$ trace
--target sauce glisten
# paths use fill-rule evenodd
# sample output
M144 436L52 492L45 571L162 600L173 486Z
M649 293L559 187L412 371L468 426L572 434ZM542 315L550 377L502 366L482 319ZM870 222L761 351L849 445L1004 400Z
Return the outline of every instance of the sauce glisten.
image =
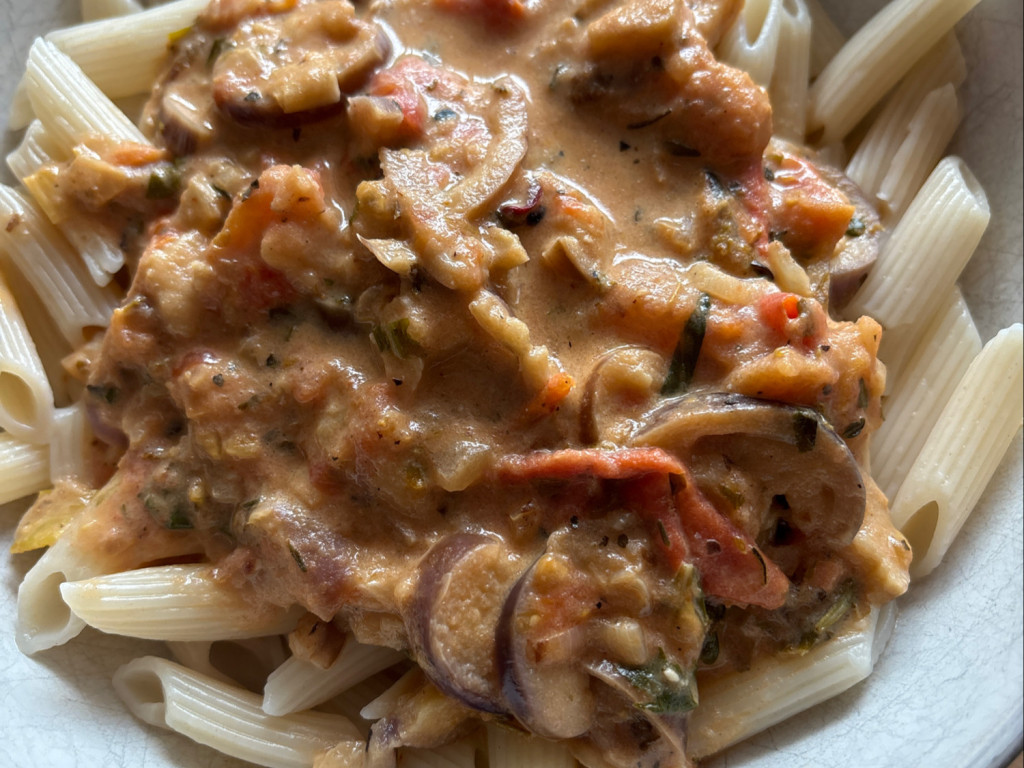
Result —
M865 469L868 436L879 423L885 369L875 359L881 331L875 321L834 322L827 307L848 298L870 261L878 220L836 173L818 169L805 151L771 138L771 109L764 92L709 51L738 11L738 1L404 0L353 6L344 0L215 0L193 28L178 37L142 122L160 152L90 139L56 177L67 208L117 232L130 256L128 296L106 332L76 356L97 435L96 494L74 535L112 570L181 557L217 562L217 575L277 605L301 604L318 621L366 642L407 650L425 673L423 684L374 727L367 758L385 765L396 746L442 744L480 716L505 718L545 737L565 740L591 766L685 766L685 724L702 677L746 669L756 657L825 641L843 622L905 590L910 553ZM409 715L410 701L436 708L430 725ZM293 650L324 662L323 651L294 640Z

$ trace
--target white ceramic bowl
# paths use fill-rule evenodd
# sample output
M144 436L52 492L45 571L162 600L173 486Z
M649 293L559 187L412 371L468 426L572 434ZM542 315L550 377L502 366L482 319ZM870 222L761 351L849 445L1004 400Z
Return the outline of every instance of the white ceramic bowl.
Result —
M893 638L871 678L847 693L743 743L709 763L715 768L800 768L807 765L835 768L993 768L1003 766L1021 749L1024 678L1022 598L1022 450L1019 432L996 476L944 562L933 575L916 583L900 602L900 614ZM35 557L5 554L18 518L13 505L0 513L0 765L21 768L51 767L224 768L243 765L176 735L142 725L128 714L110 687L113 670L134 655L160 652L160 644L138 642L87 631L72 643L29 659L18 653L13 640L17 585ZM964 91L968 114L953 144L986 188L993 211L992 224L961 282L984 340L1022 316L1022 8L1019 0L983 0L959 28L970 71ZM0 113L4 116L33 36L75 20L77 0L0 0ZM824 1L847 32L866 20L881 0ZM4 145L8 150L16 138L5 134Z

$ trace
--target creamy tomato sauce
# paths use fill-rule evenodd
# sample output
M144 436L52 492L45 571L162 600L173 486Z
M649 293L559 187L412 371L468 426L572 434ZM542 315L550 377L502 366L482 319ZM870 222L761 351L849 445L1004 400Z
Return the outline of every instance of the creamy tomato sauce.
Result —
M684 766L686 714L697 705L700 678L746 669L758 656L807 648L906 588L910 555L867 471L869 434L878 426L885 371L876 358L881 329L874 321L836 322L829 308L847 299L871 264L877 220L850 185L799 148L771 139L771 104L747 75L715 60L712 47L739 9L736 1L402 0L353 5L344 0L215 0L193 27L177 36L143 122L158 149L115 145L93 136L55 176L66 208L118 234L129 258L126 299L106 332L74 357L74 370L86 383L96 440L96 493L73 534L112 570L183 557L216 562L218 576L275 605L300 605L310 613L292 642L294 651L328 664L333 652L302 642L311 625L406 651L424 672L423 684L373 728L368 759L385 762L395 747L439 745L485 717L504 719L541 736L566 740L592 766ZM436 708L429 728L410 714L409 700Z

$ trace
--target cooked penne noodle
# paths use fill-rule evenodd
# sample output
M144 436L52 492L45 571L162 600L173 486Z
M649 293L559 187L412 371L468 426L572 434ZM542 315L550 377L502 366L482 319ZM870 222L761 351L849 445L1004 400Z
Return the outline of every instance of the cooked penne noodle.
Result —
M29 126L19 146L7 156L7 164L12 172L19 180L23 180L32 175L44 165L53 162L58 162L70 159L70 153L66 152L51 136L40 120L33 120Z
M951 32L941 39L910 71L888 98L861 141L845 169L846 174L869 195L877 194L897 152L902 145L909 129L909 125L927 94L947 83L958 88L966 76L966 64L955 36Z
M281 715L313 707L348 689L353 685L405 659L405 655L391 648L361 644L349 636L337 659L326 669L298 657L291 657L271 674L264 689L263 710L269 714Z
M926 442L892 503L892 520L907 537L916 552L910 573L914 578L928 575L942 559L980 497L1024 419L1024 334L1019 323L998 333L974 360L940 415Z
M519 768L524 765L534 768L575 768L576 761L570 752L564 745L530 737L525 734L506 725L489 722L486 729L487 737L488 768Z
M836 25L818 0L805 0L805 6L811 19L811 31L809 73L811 79L816 78L843 46L846 41L846 37Z
M323 708L329 711L336 712L344 716L359 728L365 737L369 735L371 722L363 717L361 713L368 703L378 698L393 685L398 678L398 673L392 670L371 676L360 682L353 685L324 704Z
M949 157L940 162L916 196L879 255L878 263L844 312L849 317L868 315L878 320L889 333L904 333L910 327L918 328L929 323L944 297L950 293L963 267L973 253L989 221L990 211L985 192L960 157Z
M68 343L75 348L87 339L86 330L106 327L120 297L112 286L100 287L92 279L89 270L63 236L46 218L36 205L19 192L0 184L0 220L9 223L0 229L0 248L33 287Z
M294 625L297 617L295 611L253 601L252 597L214 579L207 565L171 565L145 568L65 583L60 588L61 596L73 612L86 623L104 632L146 639L183 641L239 639L288 632Z
M54 44L38 38L30 49L26 71L28 95L35 113L56 141L65 151L69 152L86 136L101 136L116 140L149 143L144 135L97 87L68 56L60 51Z
M97 566L82 552L72 546L68 536L61 536L40 558L27 573L18 590L18 621L16 641L21 652L28 655L65 643L79 634L85 626L85 622L73 613L61 597L60 587L64 582L92 578L98 571Z
M893 499L914 460L924 445L935 423L960 380L982 348L980 337L959 289L955 290L930 326L925 330L916 348L897 355L889 370L891 394L885 402L885 421L873 437L871 449L873 477L889 499Z
M49 445L50 451L51 483L55 484L62 478L80 479L86 471L86 456L85 449L90 435L84 402L80 401L72 405L55 410L53 432Z
M115 690L135 716L147 723L176 731L225 754L272 768L302 768L312 765L316 754L344 740L361 741L361 736L352 724L340 716L314 712L308 712L281 717L269 716L260 709L260 697L248 691L199 674L165 659L149 656L136 659L118 669L113 678Z
M54 414L53 394L45 371L20 310L2 274L0 274L0 427L19 439L35 443L46 443L50 438Z
M778 54L782 22L782 0L751 0L745 3L735 21L718 46L718 54L723 60L736 67L747 71L755 82L767 88L771 82Z
M795 142L803 142L805 135L810 59L811 29L811 18L803 0L783 0L779 5L779 41L774 68L769 88L773 113L773 129L776 134Z
M136 13L142 10L142 6L135 0L81 0L81 13L84 21L90 21L112 17Z
M47 447L22 441L5 432L0 432L0 506L49 487L49 451Z
M910 123L907 135L892 159L890 167L879 188L877 196L883 210L888 209L888 214L894 221L899 219L922 184L944 153L961 119L961 112L955 89L951 82L931 92L925 97Z
M844 633L804 653L765 660L750 670L700 686L700 705L691 715L688 733L688 746L692 755L699 758L714 754L799 712L803 711L848 689L868 676L888 640L895 622L896 608L891 603L876 609Z
M111 100L150 91L165 62L169 36L190 26L209 0L177 0L126 16L120 15L51 32L45 38L74 61L86 76Z
M240 685L254 691L261 690L270 672L281 665L286 659L285 643L281 635L215 641L170 641L166 643L175 661L197 672L233 685Z
M886 6L856 33L830 62L811 87L808 126L810 132L821 131L821 142L826 143L847 135L904 75L923 54L940 40L980 0L897 0Z

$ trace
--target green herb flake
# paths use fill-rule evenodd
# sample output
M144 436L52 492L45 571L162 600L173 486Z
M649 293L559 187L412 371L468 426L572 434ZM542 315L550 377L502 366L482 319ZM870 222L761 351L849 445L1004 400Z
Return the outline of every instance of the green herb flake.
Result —
M663 649L659 648L657 657L643 667L629 667L606 661L601 663L605 672L620 676L636 689L646 695L647 702L637 702L636 707L655 714L684 713L696 708L698 702L697 687L694 675L668 659Z
M666 547L671 547L671 542L669 536L663 521L659 519L657 523L661 540Z
M858 436L865 426L865 420L863 417L851 423L843 430L842 435L845 439L852 439Z
M798 410L793 416L793 426L796 446L799 452L803 453L811 451L815 447L818 425L818 421L815 416L803 410Z
M859 388L857 406L862 409L866 409L869 405L870 399L867 385L864 379L860 377L859 382Z
M175 506L171 511L165 527L170 530L188 530L194 527L185 507L181 506Z
M400 359L405 359L413 355L419 350L419 346L409 333L410 322L407 317L386 324L374 326L370 333L373 340L381 352L390 352Z
M720 651L720 645L717 633L711 632L705 638L701 651L699 659L700 663L704 665L710 665L717 661Z
M146 198L152 200L163 200L172 198L176 196L181 186L181 170L176 164L168 162L162 162L151 172L146 189Z
M845 235L852 238L854 237L858 237L864 234L866 230L865 222L859 216L853 216L851 219L847 229Z
M219 373L212 375L212 382L215 386L219 387L223 387L225 379L223 375Z
M301 572L306 573L307 571L307 567L301 555L289 539L287 543L288 550L298 566Z
M661 390L662 395L670 395L680 393L688 388L693 378L706 332L708 316L711 308L711 296L702 293L696 307L691 314L681 333L680 339L669 366L669 370Z
M118 398L120 393L118 388L111 385L105 385L101 386L93 385L87 385L86 388L90 395L104 401L109 404L113 404Z

